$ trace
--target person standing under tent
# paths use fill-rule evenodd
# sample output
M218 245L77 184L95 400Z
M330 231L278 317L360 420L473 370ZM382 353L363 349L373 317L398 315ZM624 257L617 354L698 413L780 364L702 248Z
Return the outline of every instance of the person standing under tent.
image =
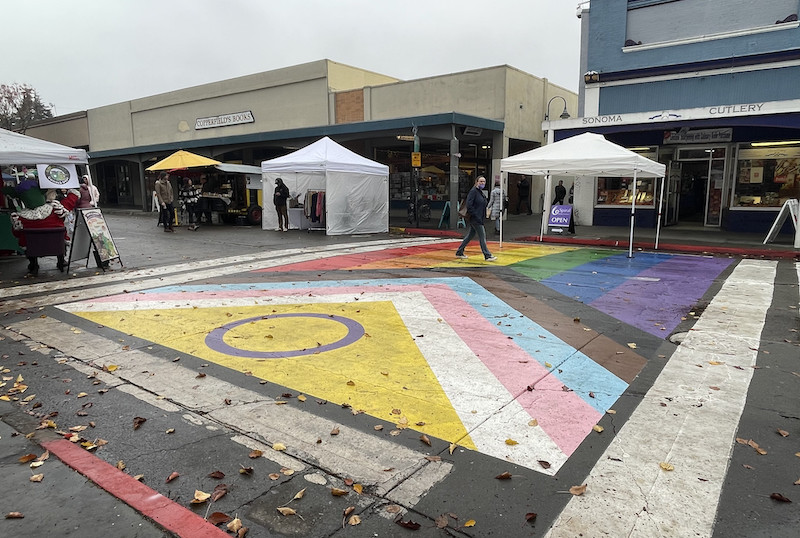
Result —
M532 211L530 199L530 183L525 175L517 183L518 198L517 203L516 214L520 214L521 210L523 204L527 206L528 211L527 214L532 216Z
M275 182L275 187L273 197L274 203L278 217L279 231L288 231L289 223L288 218L287 201L290 195L288 187L286 186L281 178L277 178Z
M564 200L567 193L566 189L563 184L563 180L559 180L558 184L555 188L555 197L552 205L564 205Z
M467 259L468 257L464 252L465 248L472 239L477 235L485 261L495 261L497 258L491 254L487 247L484 224L484 220L488 201L483 191L486 185L486 178L480 175L476 180L475 184L468 194L465 202L467 214L466 217L469 227L468 232L457 250L455 256L461 259Z

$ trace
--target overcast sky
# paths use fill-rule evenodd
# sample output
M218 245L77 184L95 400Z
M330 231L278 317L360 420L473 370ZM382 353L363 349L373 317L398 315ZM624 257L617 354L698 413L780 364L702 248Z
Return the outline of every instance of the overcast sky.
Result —
M406 80L507 64L576 92L579 78L580 21L576 16L577 0L90 0L6 0L3 4L3 51L0 55L0 83L28 83L39 92L44 102L54 104L58 115L207 83L323 59L327 59Z

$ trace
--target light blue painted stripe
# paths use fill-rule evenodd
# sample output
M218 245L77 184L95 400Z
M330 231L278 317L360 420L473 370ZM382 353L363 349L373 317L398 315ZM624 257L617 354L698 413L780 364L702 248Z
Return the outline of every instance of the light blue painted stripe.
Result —
M212 298L215 291L239 291L244 290L259 291L313 288L333 288L343 286L365 286L369 287L447 285L477 312L484 317L504 335L513 339L517 345L549 371L564 385L579 395L588 404L602 414L610 408L628 386L625 382L587 356L561 340L467 277L446 277L429 279L418 278L396 279L317 281L264 283L172 286L150 290L145 293L206 293ZM588 396L591 391L595 397ZM530 384L538 380L532 379Z
M627 255L621 254L583 264L552 276L541 281L550 288L564 295L587 304L597 299L641 272L672 258L672 255L655 253L637 253L634 258L627 258Z

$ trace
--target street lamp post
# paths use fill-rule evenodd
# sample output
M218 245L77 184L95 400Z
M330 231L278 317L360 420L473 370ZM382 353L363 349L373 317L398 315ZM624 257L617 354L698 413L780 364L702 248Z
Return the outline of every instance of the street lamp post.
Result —
M544 203L540 233L540 241L543 241L545 231L552 200L551 195L551 185L552 181L551 176L548 172L546 176ZM570 118L567 108L567 103L565 98L561 96L554 96L548 101L544 120L548 123L547 128L547 145L554 143L554 131L550 123L550 104L556 99L561 99L564 104L564 108L559 117L564 120Z

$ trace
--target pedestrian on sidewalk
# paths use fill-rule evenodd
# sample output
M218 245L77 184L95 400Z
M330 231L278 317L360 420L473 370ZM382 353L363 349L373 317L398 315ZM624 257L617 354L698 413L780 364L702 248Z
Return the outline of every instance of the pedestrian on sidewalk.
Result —
M462 259L467 259L468 257L464 252L465 248L472 239L477 235L485 261L495 261L497 258L491 254L486 244L486 237L484 225L484 220L488 203L484 190L486 186L486 178L480 175L476 180L475 184L468 194L465 202L467 214L465 217L469 225L469 230L458 248L456 252L456 257Z
M199 214L197 207L200 195L200 189L193 185L191 178L186 178L179 192L179 199L182 211L181 213L187 213L189 226L188 229L194 231L199 223Z
M520 214L523 204L527 206L527 214L532 216L532 211L530 199L530 183L525 175L518 181L517 185L518 197L516 210L516 214Z
M287 201L290 195L288 187L286 186L281 178L277 178L275 182L275 186L273 198L274 203L278 217L279 231L288 231L289 224L288 219Z
M503 203L500 186L500 181L495 179L495 183L490 195L486 212L486 217L494 221L495 235L500 235L500 221L502 217Z
M160 222L163 224L165 232L174 232L173 226L174 210L173 206L174 198L173 188L169 180L169 174L166 172L160 172L159 177L155 184L155 192L160 208Z

